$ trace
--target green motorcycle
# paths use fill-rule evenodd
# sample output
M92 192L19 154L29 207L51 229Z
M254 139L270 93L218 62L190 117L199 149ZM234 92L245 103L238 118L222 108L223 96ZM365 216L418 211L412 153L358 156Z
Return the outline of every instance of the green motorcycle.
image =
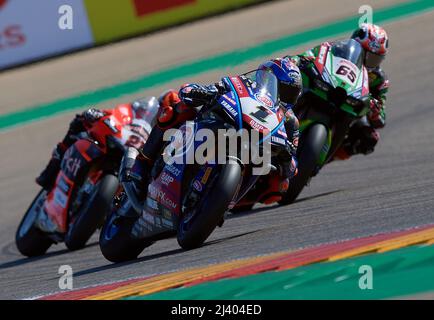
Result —
M351 39L321 45L310 52L312 59L301 58L303 63L299 66L303 77L304 91L297 104L293 109L300 122L300 139L297 153L298 163L298 174L292 179L288 190L283 196L279 204L289 204L295 200L312 177L316 175L323 166L332 159L335 153L342 144L352 123L366 116L369 111L369 101L370 103L368 72L363 65L364 50L357 41Z

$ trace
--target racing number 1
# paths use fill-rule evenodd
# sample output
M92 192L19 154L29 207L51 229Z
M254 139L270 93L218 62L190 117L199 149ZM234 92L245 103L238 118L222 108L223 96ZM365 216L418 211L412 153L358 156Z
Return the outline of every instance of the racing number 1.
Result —
M254 117L264 123L267 123L266 119L269 115L269 113L266 108L262 106L258 106L258 110L253 113L250 113L250 115Z

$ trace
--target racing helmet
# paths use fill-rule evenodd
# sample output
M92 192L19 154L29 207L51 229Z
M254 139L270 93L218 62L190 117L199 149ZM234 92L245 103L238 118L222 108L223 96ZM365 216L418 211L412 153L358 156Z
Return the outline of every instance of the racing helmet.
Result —
M302 92L302 77L299 69L290 59L285 59L277 58L265 62L260 65L258 69L261 70L268 70L272 72L276 77L278 81L278 88L280 100L285 106L288 110L294 106Z
M357 41L361 44L365 51L365 59L364 63L366 67L370 69L378 67L384 59L388 51L388 47L389 43L388 36L384 29L376 25L372 24L364 23L358 29L353 32L351 38Z

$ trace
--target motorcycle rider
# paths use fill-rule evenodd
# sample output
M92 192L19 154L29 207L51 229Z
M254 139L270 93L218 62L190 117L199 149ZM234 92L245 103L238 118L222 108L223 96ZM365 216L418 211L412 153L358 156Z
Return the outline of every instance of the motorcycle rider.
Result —
M182 86L178 92L170 90L161 95L159 99L160 104L160 108L156 118L157 122L153 128L147 141L139 155L133 152L125 157L121 172L121 181L131 181L132 176L136 177L132 171L136 160L142 161L146 168L152 168L153 164L160 154L164 144L163 137L164 133L167 129L174 128L186 121L194 119L197 113L197 109L202 106L211 103L220 95L222 95L232 90L226 87L223 81L210 85L186 84ZM278 159L279 163L279 173L282 179L290 179L296 172L296 164L295 155L298 142L298 120L291 109L296 102L302 91L302 87L301 74L297 66L288 59L274 59L261 64L258 69L272 72L278 80L278 86L280 101L280 105L284 112L285 118L285 127L290 145L290 151L289 155L283 155ZM142 185L146 184L144 181Z
M386 31L382 28L373 24L362 24L359 28L354 31L351 38L359 42L365 51L364 64L368 71L369 83L369 88L371 96L370 105L370 110L366 118L363 118L353 123L349 130L348 135L341 147L335 154L335 159L345 160L353 155L360 154L369 154L373 152L375 147L379 140L380 136L377 130L384 127L386 118L385 109L386 96L389 86L389 81L385 73L380 66L381 62L385 59L388 49L388 37ZM286 56L302 69L315 58L314 52L318 51L322 45L331 45L326 42L299 55L293 56Z
M46 167L36 179L36 183L45 189L48 190L52 188L55 182L55 180L60 169L62 159L66 151L75 141L75 137L81 133L86 131L86 127L89 127L91 124L107 114L110 114L111 110L101 110L94 108L90 108L80 114L75 115L74 119L70 122L68 130L62 141L58 143L54 149L50 160ZM153 117L148 109L149 104L152 103L149 98L145 98L134 101L130 104L134 113L132 118L143 119L149 119Z

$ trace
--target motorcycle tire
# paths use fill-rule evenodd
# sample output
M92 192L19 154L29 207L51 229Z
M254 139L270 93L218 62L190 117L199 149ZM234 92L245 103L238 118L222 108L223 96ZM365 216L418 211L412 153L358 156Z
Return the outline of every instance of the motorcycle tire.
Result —
M177 238L178 243L183 249L190 250L201 246L214 230L221 221L236 192L239 183L241 179L241 168L239 164L234 162L229 162L222 166L218 176L211 187L213 191L201 199L198 205L199 209L194 215L193 220L187 223L185 218L186 214L181 219L178 227Z
M45 254L48 249L53 243L53 242L44 232L40 230L35 226L35 222L38 216L39 211L37 209L38 202L44 202L47 193L45 190L41 190L35 198L22 219L16 233L15 239L16 245L20 253L25 256L32 257L39 256Z
M86 243L107 215L110 210L113 198L118 188L119 184L118 178L114 175L108 174L102 178L100 182L95 188L94 192L89 199L79 211L74 221L69 227L68 231L65 237L65 244L69 250L77 250L83 248L86 244Z
M290 204L294 202L307 184L316 168L321 152L327 140L328 130L322 123L316 123L310 127L306 133L303 133L300 141L300 145L297 153L298 157L298 173L291 181L287 192L282 197L278 204L285 205Z
M117 214L116 210L113 210L101 230L99 241L100 250L105 258L110 261L116 263L132 260L137 258L144 249L152 244L152 242L142 239L133 238L131 233L134 225L138 218L121 216ZM128 210L134 210L131 206Z

